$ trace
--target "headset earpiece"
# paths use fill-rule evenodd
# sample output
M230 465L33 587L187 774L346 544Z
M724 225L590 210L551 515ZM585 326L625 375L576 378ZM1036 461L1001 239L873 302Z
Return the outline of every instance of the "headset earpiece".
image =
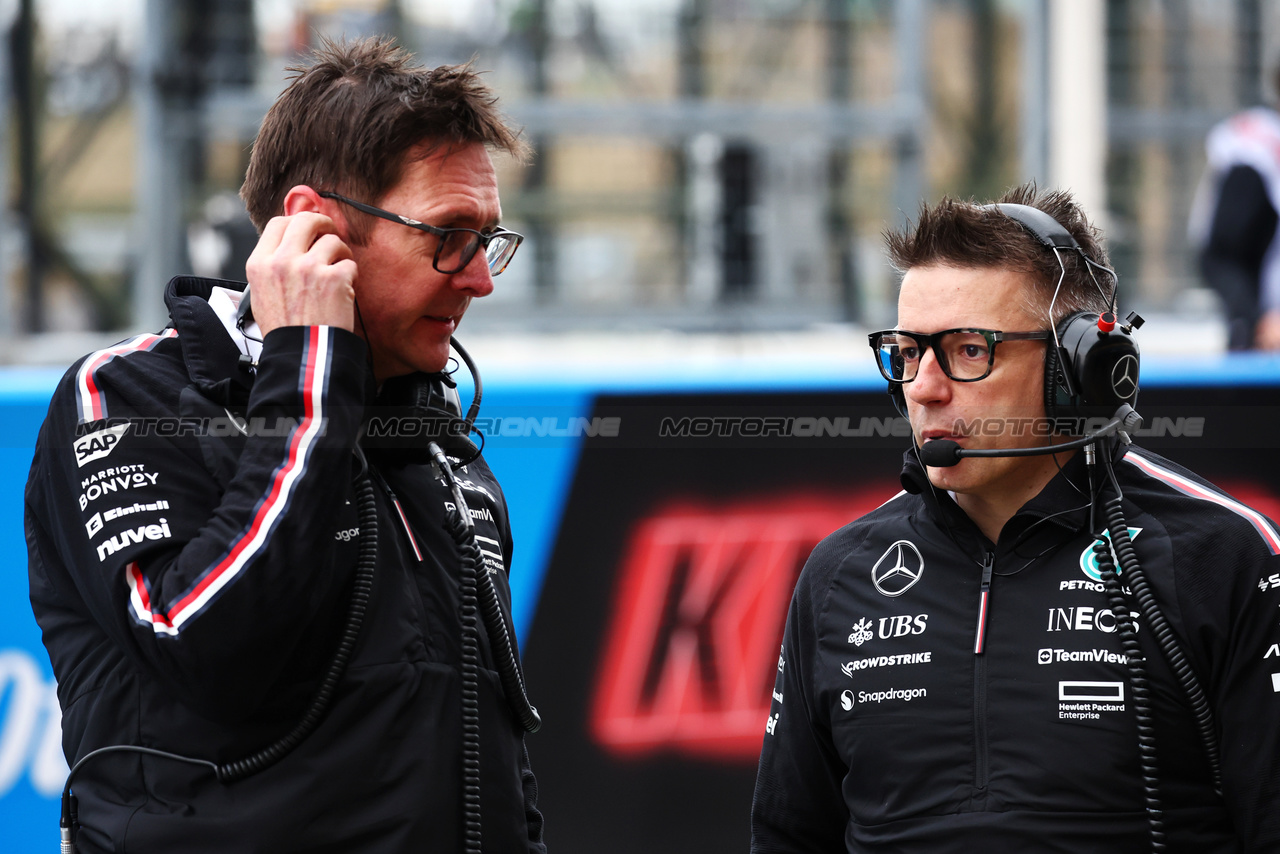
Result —
M1050 341L1046 355L1045 390L1046 415L1052 420L1076 421L1095 417L1110 418L1121 404L1136 405L1141 354L1128 326L1119 326L1094 312L1082 311L1069 315L1058 324L1057 332L1060 348Z
M1074 423L1093 417L1110 418L1121 404L1135 405L1138 386L1139 349L1130 332L1140 324L1140 318L1131 325L1118 326L1110 311L1100 318L1098 312L1080 311L1067 316L1057 324L1055 340L1047 342L1044 379L1045 414L1061 431L1078 432ZM1114 272L1093 262L1070 232L1049 214L1029 205L1002 203L984 206L1014 219L1047 250L1054 253L1062 265L1061 252L1075 252L1084 264L1107 271L1114 278Z

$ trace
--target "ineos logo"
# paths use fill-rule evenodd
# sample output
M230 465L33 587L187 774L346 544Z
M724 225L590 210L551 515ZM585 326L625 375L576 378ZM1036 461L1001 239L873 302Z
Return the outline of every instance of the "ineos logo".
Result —
M1120 623L1111 609L1098 609L1087 606L1063 608L1049 608L1046 632L1075 631L1087 631L1094 630L1109 634L1117 631L1120 627ZM1135 632L1140 628L1135 615L1130 614Z
M61 749L61 715L56 693L56 686L52 681L46 682L34 659L21 649L0 650L0 720L0 799L9 794L26 770L32 787L40 795L47 798L55 797L61 790L68 771Z

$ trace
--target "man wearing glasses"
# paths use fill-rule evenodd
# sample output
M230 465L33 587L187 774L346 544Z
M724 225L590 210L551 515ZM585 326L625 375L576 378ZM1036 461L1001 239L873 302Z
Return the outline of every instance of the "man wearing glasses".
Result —
M85 357L69 371L54 396L37 448L25 497L31 597L58 682L65 753L73 770L63 816L64 840L80 851L285 852L545 851L535 788L518 716L498 637L509 630L511 538L503 494L477 450L440 435L441 451L430 458L370 447L361 434L374 400L404 413L458 406L449 376L450 340L472 300L489 294L523 238L503 228L491 148L521 159L526 147L497 114L493 95L467 67L424 69L387 41L323 46L268 112L255 145L242 196L261 236L246 268L251 286L180 276L167 286L171 325ZM458 510L466 504L474 539Z
M1171 462L1120 441L1056 430L1063 361L1056 346L1077 331L1110 345L1115 327L1114 278L1095 233L1069 195L1023 186L988 207L946 199L887 241L902 278L897 328L871 334L870 344L896 405L910 420L915 441L904 457L903 493L824 540L811 555L792 596L751 812L753 852L1171 851L1280 851L1280 728L1264 724L1280 715L1280 535L1271 521ZM1117 400L1133 402L1137 352L1122 348L1108 358L1106 375ZM1110 524L1117 494L1126 524ZM1153 606L1134 603L1141 579Z

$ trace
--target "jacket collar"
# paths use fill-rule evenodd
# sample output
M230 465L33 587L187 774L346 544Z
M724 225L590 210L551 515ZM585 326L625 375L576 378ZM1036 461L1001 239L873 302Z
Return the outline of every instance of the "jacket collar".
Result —
M1037 495L1023 505L1006 525L1001 536L1001 542L1023 536L1033 524L1039 529L1056 529L1055 538L1066 534L1073 535L1089 526L1089 485L1083 451L1074 455ZM899 479L906 492L919 495L932 513L954 529L969 530L984 544L988 543L967 515L961 510L948 493L930 485L925 467L920 461L914 443L904 454L904 465ZM1110 441L1110 451L1114 463L1123 456L1124 448L1119 441ZM1100 480L1106 475L1100 471L1096 477Z
M177 330L188 374L202 394L224 406L246 404L253 381L253 375L248 364L241 361L242 352L208 303L214 287L222 287L240 292L246 287L245 283L189 276L176 276L167 284L164 297L171 319L171 325Z

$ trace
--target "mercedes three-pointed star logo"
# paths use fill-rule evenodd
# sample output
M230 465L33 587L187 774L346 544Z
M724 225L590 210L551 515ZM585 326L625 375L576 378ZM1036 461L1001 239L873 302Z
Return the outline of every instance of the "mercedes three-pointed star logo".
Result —
M1139 362L1136 356L1132 354L1126 354L1119 359L1112 368L1111 379L1114 394L1121 400L1128 400L1137 392Z
M873 567L871 574L874 585L881 594L890 597L900 596L917 583L923 574L924 562L920 552L914 544L906 540L898 540L891 545Z

